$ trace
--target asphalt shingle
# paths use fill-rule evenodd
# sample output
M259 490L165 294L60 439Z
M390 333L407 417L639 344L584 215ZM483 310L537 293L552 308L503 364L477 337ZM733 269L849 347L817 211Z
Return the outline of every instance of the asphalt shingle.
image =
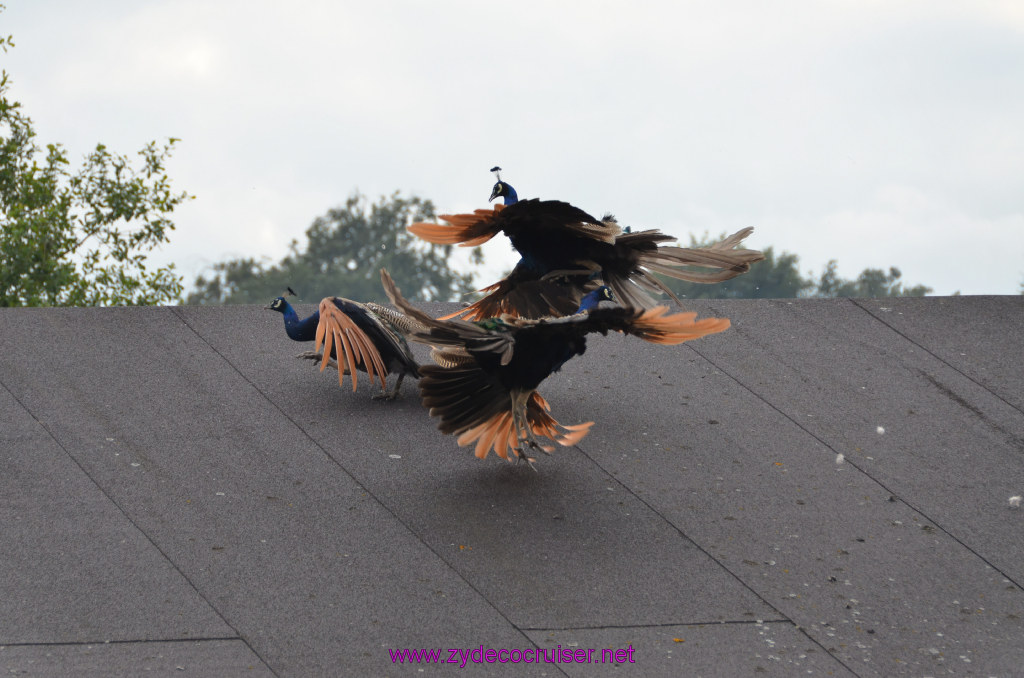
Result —
M408 383L399 402L374 402L364 374L357 393L292 355L306 348L286 339L279 316L256 308L0 309L0 498L6 543L0 557L0 669L50 675L65 666L80 674L132 675L140 670L226 675L385 675L417 673L423 664L393 664L389 650L408 648L635 648L635 669L645 675L821 674L828 675L1008 675L1024 664L1023 512L1008 505L1009 496L1024 494L1024 368L1020 360L1024 297L900 300L701 301L688 304L702 313L732 318L730 331L668 349L621 336L593 337L586 355L571 362L540 389L562 423L596 422L587 439L537 462L538 473L491 458L482 461L437 432ZM467 663L466 675L626 675L630 667L494 662Z

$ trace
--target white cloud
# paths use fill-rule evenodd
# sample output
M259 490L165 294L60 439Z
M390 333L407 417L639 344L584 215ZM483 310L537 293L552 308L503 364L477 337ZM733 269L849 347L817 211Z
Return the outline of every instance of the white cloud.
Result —
M839 258L842 276L853 277L865 267L899 266L907 283L926 283L941 293L1015 293L1024 275L1024 136L1018 120L1024 119L1024 6L1017 2L801 0L785 2L523 2L512 5L474 2L300 3L105 0L87 5L69 1L13 4L2 15L17 44L5 66L43 141L63 141L76 155L101 140L120 152L131 153L152 138L182 137L170 171L176 185L199 196L180 212L172 245L158 256L176 260L191 278L200 262L241 255L278 257L312 220L358 189L372 197L398 189L432 198L442 212L482 207L490 187L489 166L501 164L522 195L570 200L592 213L614 212L625 223L686 234L757 227L751 244L799 253L802 268L818 272L829 258ZM507 257L497 243L488 257Z

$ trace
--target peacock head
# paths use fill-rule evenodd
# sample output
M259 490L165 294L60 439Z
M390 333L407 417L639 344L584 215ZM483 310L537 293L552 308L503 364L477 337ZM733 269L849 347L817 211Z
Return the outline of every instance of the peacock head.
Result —
M290 308L290 304L285 299L286 296L296 296L296 294L290 287L286 287L287 291L285 295L275 298L268 306L264 307L267 310L273 310L282 313L282 314L287 313Z
M281 313L285 313L289 306L288 302L282 297L276 297L268 306L264 307L267 310L272 310L277 311Z
M496 166L490 170L495 173L497 180L493 188L489 198L489 202L499 197L503 197L505 206L514 204L518 201L518 197L514 188L507 183L501 180L500 175L501 168Z

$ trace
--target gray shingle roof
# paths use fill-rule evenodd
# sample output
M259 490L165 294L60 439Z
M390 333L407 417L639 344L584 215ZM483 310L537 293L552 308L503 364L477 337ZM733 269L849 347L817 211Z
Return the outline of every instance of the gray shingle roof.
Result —
M1024 663L1024 513L1007 502L1024 491L1024 296L877 300L694 301L693 309L733 319L731 330L680 347L664 347L621 336L591 338L588 351L541 387L561 423L597 422L580 445L537 460L538 473L490 457L482 461L437 432L408 383L397 403L373 402L364 379L357 394L292 356L303 348L284 337L280 316L257 308L0 309L0 671L50 675L405 675L425 666L393 666L387 649L451 648L635 648L629 666L483 662L445 675L809 675L1014 675Z

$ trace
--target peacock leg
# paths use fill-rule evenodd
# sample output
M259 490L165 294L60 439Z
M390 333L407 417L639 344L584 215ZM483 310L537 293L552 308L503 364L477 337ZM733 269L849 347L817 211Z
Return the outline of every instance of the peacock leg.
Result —
M322 361L323 356L322 352L312 351L306 351L296 355L295 357L301 359L306 359L318 362ZM327 365L337 370L337 361L333 358L329 358Z
M380 394L373 396L373 400L379 400L390 401L398 398L401 385L404 378L404 373L399 373L394 387L390 392L386 391Z
M519 394L513 401L513 424L520 441L515 450L517 457L516 465L525 460L532 470L537 471L534 458L527 456L525 447L531 450L539 449L544 450L542 446L537 443L529 426L526 414L526 403L529 393Z

